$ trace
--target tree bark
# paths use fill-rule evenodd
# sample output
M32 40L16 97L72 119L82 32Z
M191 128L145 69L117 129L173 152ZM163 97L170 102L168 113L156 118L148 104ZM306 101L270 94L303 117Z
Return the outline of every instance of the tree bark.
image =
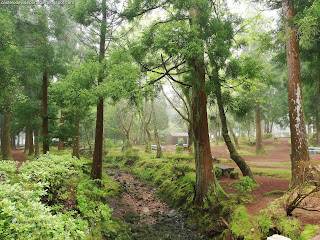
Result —
M95 142L93 160L91 172L91 179L102 179L102 166L103 144L103 113L104 99L100 96L97 106L97 117L96 121ZM100 66L98 78L98 83L101 84L103 80L103 69L102 62L105 56L105 51L106 29L106 0L102 0L102 20L100 30L99 60Z
M221 88L220 84L219 82L215 84L217 102L219 110L222 131L222 135L227 146L230 154L231 159L235 162L241 171L243 175L243 176L247 176L253 179L254 179L253 175L250 168L246 163L244 159L239 155L232 142L228 132L227 121L224 110L223 101L222 103Z
M80 123L78 118L76 121L75 131L74 135L75 133L73 140L73 149L72 156L74 156L78 158L79 159L80 159L79 150L79 144L80 128Z
M261 119L260 104L258 103L256 103L256 154L265 154L265 151L263 146L262 137L261 123Z
M236 144L236 149L240 149L240 148L237 137L234 132L229 121L226 119L227 123L227 125L234 140L235 146Z
M9 112L5 112L4 114L3 127L2 134L1 145L2 159L7 160L8 160L12 159L11 146L10 127L11 117L11 113Z
M59 152L60 150L64 150L64 143L63 139L59 138L58 147ZM62 111L61 110L60 117L60 128L63 128L64 124L64 116Z
M29 146L29 153L28 155L30 156L35 153L34 152L33 136L33 132L31 128L29 131L29 140L28 138Z
M151 109L153 122L154 132L154 136L157 147L157 152L156 157L159 158L162 156L162 152L159 138L158 133L157 127L157 123L155 111L154 102L154 98L155 97L151 96Z
M29 139L28 141L29 137L29 129L27 126L25 129L25 143L24 152L26 153L29 149Z
M43 145L43 154L46 154L49 150L49 146L48 141L49 143L48 134L48 74L46 70L45 70L43 74L42 89L42 127Z
M37 127L34 132L35 138L35 156L38 156L40 151L39 136L39 131Z
M188 147L189 151L192 151L193 140L194 136L192 125L189 121L188 126Z
M307 138L304 121L302 108L303 104L302 100L301 77L300 73L299 46L297 36L297 28L293 24L293 19L295 15L294 10L293 0L282 0L282 8L285 21L286 44L287 54L288 83L289 116L290 121L291 141L291 164L292 176L290 185L291 189L304 180L305 170L300 163L310 161L308 147Z

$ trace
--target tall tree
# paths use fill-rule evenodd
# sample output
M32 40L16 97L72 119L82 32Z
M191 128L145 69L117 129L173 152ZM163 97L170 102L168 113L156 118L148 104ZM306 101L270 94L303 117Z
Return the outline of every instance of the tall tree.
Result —
M291 187L294 187L302 181L305 175L304 172L305 170L301 162L306 162L310 160L309 155L306 131L304 122L302 97L301 78L300 71L299 48L297 33L297 29L293 21L295 14L293 0L282 0L282 9L284 17L286 38L287 59L288 79L288 89L289 111L291 138L291 166L292 170Z

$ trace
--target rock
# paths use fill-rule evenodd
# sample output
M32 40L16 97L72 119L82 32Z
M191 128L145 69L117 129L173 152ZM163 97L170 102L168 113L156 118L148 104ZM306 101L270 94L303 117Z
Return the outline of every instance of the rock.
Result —
M272 236L267 238L267 240L290 240L292 239L279 235L275 234Z
M178 212L175 210L173 209L167 214L169 218L172 218L178 215Z
M320 240L320 235L316 235L318 236L313 237L311 240Z
M143 207L141 211L143 214L146 214L150 212L149 208L147 207Z

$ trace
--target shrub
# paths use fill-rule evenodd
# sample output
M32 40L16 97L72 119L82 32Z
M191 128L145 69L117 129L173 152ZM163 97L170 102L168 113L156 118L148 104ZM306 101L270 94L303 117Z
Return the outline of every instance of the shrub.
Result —
M256 185L257 187L257 185L250 177L246 176L239 181L239 180L234 182L233 184L237 191L236 195L235 196L238 203L238 204L243 203L247 203L252 202L252 196L247 193L250 192L251 192Z
M31 184L16 184L12 185L8 184L0 184L0 238L5 239L83 239L88 228L87 222L79 218L80 217L75 218L69 213L64 214L60 213L53 215L52 213L52 208L49 207L40 202L40 197L47 193L42 189L43 185L40 183Z
M184 148L183 146L176 146L176 152L179 153L183 152Z
M263 137L264 140L269 139L275 136L271 133L265 133L264 132Z

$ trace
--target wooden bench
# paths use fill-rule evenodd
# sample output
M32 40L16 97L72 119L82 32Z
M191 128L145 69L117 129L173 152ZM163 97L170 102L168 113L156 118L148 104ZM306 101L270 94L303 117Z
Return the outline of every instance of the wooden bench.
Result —
M157 145L151 145L151 150L157 150ZM166 151L166 148L162 146L161 145L161 149L164 151Z
M320 153L320 147L309 147L309 153L311 154L315 154Z
M217 165L216 167L222 170L222 175L225 176L229 177L231 172L235 169L232 167L227 166L223 165Z

